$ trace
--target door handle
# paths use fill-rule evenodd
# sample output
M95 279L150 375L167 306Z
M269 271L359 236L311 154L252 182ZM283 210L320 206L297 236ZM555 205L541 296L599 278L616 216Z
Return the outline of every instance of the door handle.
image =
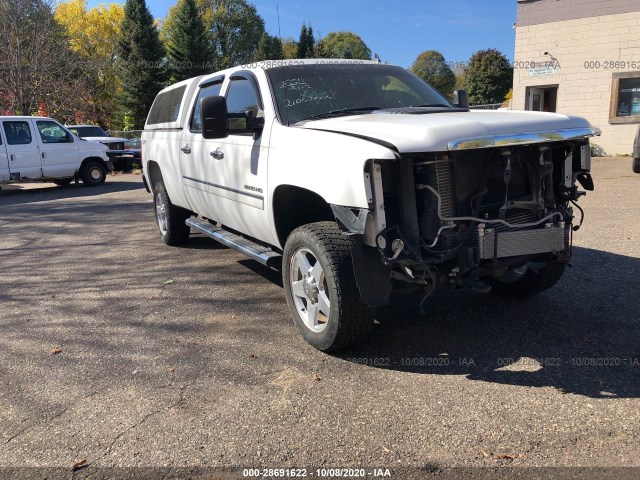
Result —
M186 154L190 154L191 153L191 149L190 146L186 145L185 146L181 148L181 151Z
M220 160L224 158L224 152L222 151L219 148L212 152L210 152L210 156L211 156L216 159Z
M14 162L15 160L15 156L16 155L12 154L10 156L11 161Z

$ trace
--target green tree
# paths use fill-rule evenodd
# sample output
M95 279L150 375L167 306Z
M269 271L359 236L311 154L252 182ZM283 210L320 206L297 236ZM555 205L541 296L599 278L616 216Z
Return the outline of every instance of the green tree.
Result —
M283 58L288 59L293 59L297 58L298 44L293 38L289 37L282 42L282 46Z
M320 58L336 58L371 59L371 51L359 35L346 31L340 31L338 32L332 32L318 42L316 50L316 56Z
M303 23L300 34L299 39L297 46L297 52L296 57L301 59L314 57L315 44L315 40L313 32L312 26L307 27L305 23Z
M486 104L499 103L504 100L505 96L512 87L513 81L513 70L508 60L502 53L495 49L488 49L474 53L470 59L469 64L464 74L463 87L468 92L470 104Z
M165 57L165 52L151 14L144 0L127 0L124 9L125 14L117 47L119 65L118 69L122 80L122 92L120 96L122 107L133 117L135 128L142 128L151 105L156 95L163 87L168 78Z
M412 72L435 88L448 98L452 98L456 82L456 76L446 62L444 57L440 52L433 50L429 50L421 53L416 59L411 68Z
M205 25L209 32L212 43L215 61L217 65L212 70L218 70L253 61L256 55L261 37L264 32L264 21L257 11L255 6L245 0L195 0L202 15Z
M194 0L179 0L177 4L171 9L163 27L165 46L167 51L170 79L172 83L210 72L213 66L213 51L212 44L202 18Z
M258 45L258 50L256 54L256 61L265 60L279 60L284 58L283 53L283 46L281 41L278 37L272 36L265 32L262 36Z

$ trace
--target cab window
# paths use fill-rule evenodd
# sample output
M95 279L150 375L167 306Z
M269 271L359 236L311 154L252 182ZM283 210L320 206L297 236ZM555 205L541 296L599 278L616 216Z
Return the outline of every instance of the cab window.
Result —
M190 123L190 130L193 132L202 132L202 126L201 105L202 99L212 96L216 96L220 95L222 84L222 80L212 83L210 83L200 88L193 110Z
M73 137L57 123L52 121L35 121L43 143L73 143Z
M4 121L3 125L8 145L19 145L30 144L32 141L31 131L27 121Z

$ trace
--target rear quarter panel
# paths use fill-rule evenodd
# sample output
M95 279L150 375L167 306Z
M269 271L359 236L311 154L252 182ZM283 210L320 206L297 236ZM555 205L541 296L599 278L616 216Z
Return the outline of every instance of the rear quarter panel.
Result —
M179 159L179 151L183 127L188 123L190 104L198 83L201 77L196 77L168 87L159 93L185 85L185 91L180 104L180 109L175 122L150 125L146 124L141 137L141 143L143 163L143 170L151 189L154 187L149 176L150 171L148 166L150 162L156 162L160 168L164 184L172 203L183 208L190 208L184 192L182 182L182 174Z
M184 193L181 180L182 176L179 160L179 151L182 131L177 129L171 130L145 130L142 135L142 151L144 167L143 170L151 189L154 187L149 176L150 172L149 163L153 162L157 163L160 168L162 175L162 179L170 199L173 204L185 208L190 208Z

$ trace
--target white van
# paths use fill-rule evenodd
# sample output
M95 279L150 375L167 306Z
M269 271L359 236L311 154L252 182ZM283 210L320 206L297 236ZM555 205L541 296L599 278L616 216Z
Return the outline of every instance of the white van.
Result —
M53 119L45 117L15 116L0 116L0 184L33 181L50 181L58 185L66 185L78 176L86 186L97 186L105 182L107 172L114 169L106 153L108 147L99 143L82 140Z

